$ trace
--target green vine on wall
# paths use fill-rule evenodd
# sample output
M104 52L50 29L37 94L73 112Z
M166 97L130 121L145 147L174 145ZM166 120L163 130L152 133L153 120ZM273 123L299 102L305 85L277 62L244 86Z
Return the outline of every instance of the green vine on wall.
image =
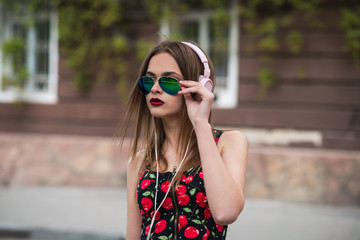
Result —
M48 11L49 9L56 8L59 16L59 35L60 49L62 56L65 56L66 62L74 73L73 82L77 89L84 94L88 93L96 81L117 80L120 89L124 89L124 76L126 72L126 60L124 56L128 49L128 44L124 32L123 10L121 0L106 0L102 1L92 0L79 0L75 1L65 0L33 0L26 2L19 0L0 0L3 8L10 11L18 19L34 16L37 12ZM14 73L2 76L3 83L8 85L17 86L20 91L28 77L25 64L20 67L19 62L19 55L23 54L26 50L26 45L23 39L17 37L6 40L2 45L5 60L10 63L10 67ZM33 19L29 18L24 20L29 27Z
M57 8L59 16L59 30L60 50L66 61L74 73L74 85L84 94L90 91L96 81L116 80L123 91L127 82L125 78L128 66L127 57L130 41L126 35L126 28L131 27L125 18L124 0L79 0L75 1L65 0L30 0L29 9L34 12L42 8ZM325 0L243 0L238 7L239 13L242 19L242 29L256 39L250 49L254 52L260 54L261 64L258 74L258 81L264 89L270 88L278 83L277 73L273 67L274 55L285 47L290 53L295 55L301 53L305 44L302 31L294 22L305 21L318 28L322 23L316 19ZM171 1L159 0L148 1L143 0L142 3L154 22L159 23L164 17L176 25L179 16L191 10L203 10L212 12L212 18L216 24L213 29L216 41L215 47L224 48L224 30L223 25L229 22L229 9L234 7L236 1L208 0L175 0ZM14 73L13 75L3 76L3 84L11 84L22 90L28 76L25 65L20 63L20 54L24 53L25 43L16 38L3 42L2 46L3 56L10 63ZM360 7L343 9L339 24L344 31L346 39L346 45L356 65L360 67ZM151 44L143 40L138 40L134 45L137 49L136 57L141 60L147 52ZM0 0L3 5L9 6L13 9L20 9L24 1L16 0ZM306 72L300 68L297 75L301 79L306 78ZM21 11L17 13L21 15Z
M358 69L360 69L360 5L359 5L352 9L348 8L343 8L340 20L340 25L341 27L345 32L346 49L350 52L355 64Z
M124 56L128 49L128 43L123 29L125 25L123 18L122 0L105 0L101 1L95 0L79 0L75 1L61 0L57 0L57 6L59 14L59 38L61 45L61 52L65 55L68 64L74 72L74 84L84 94L88 93L93 85L94 81L102 81L116 79L119 85L126 82L123 78L126 72L126 60Z
M1 77L2 89L13 88L17 89L19 94L24 88L26 83L29 76L28 71L26 65L26 43L24 39L21 35L23 33L18 33L10 38L2 41L1 51L2 50L3 60L6 64L4 65L7 70L4 71ZM2 0L1 4L8 9L20 15L21 8L17 1ZM27 23L32 19L26 19ZM1 32L4 33L4 29L0 29ZM20 93L18 97L20 99Z
M252 53L256 51L260 53L261 65L258 75L258 80L264 91L274 86L278 83L278 78L273 67L273 55L280 50L286 50L294 55L300 54L303 50L304 44L303 34L299 26L296 28L296 22L306 22L315 27L319 27L320 23L316 18L320 10L322 0L310 0L306 1L298 0L252 0L243 2L240 8L240 15L242 19L244 31L248 33L256 40L248 50ZM299 69L299 78L304 78L304 70Z
M171 39L186 41L199 41L198 32L191 27L190 34L185 36L183 34L187 31L188 23L191 25L191 21L190 21L184 24L183 19L186 22L186 15L197 13L206 15L206 19L210 22L208 31L211 36L210 44L211 51L208 52L214 64L218 66L221 65L225 72L226 65L223 61L228 53L229 43L228 39L229 33L229 28L231 21L231 12L233 7L236 12L237 4L237 0L199 0L195 1L191 0L175 0L171 1L159 0L150 1L144 0L142 2L152 18L160 25L164 18L171 27L170 36L165 36Z
M26 47L23 39L15 37L6 41L2 44L2 48L3 58L8 64L11 70L11 74L3 74L2 79L2 88L14 87L21 91L22 91L24 87L28 77L28 72L24 62L24 56Z

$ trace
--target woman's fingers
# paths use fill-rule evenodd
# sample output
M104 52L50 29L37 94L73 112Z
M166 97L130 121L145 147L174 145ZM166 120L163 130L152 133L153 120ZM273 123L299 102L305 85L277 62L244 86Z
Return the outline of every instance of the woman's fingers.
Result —
M184 81L180 81L181 90L177 93L181 94L196 93L203 97L207 97L206 96L210 97L214 94L211 92L200 83L195 81L186 81L182 80Z
M203 87L203 86L200 82L189 80L183 80L179 81L180 85L186 87L191 87L198 86Z

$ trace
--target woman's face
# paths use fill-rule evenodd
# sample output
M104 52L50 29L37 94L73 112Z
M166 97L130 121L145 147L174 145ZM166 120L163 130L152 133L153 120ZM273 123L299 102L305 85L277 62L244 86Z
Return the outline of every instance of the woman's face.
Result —
M146 95L146 99L147 105L152 115L159 118L165 119L179 119L180 110L183 106L184 102L183 96L178 94L174 95L170 95L165 92L160 86L158 82L158 78L165 76L173 77L179 80L183 80L183 77L177 63L173 57L167 53L160 53L153 56L150 61L148 67L147 71L145 75L151 77L156 81L150 92Z

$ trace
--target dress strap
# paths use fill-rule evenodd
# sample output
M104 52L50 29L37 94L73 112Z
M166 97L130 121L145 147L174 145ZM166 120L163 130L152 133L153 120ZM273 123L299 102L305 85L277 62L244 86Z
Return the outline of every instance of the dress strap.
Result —
M220 137L223 133L224 132L220 130L216 130L215 132L215 136L218 138L220 138Z
M216 145L218 143L219 139L223 132L224 131L218 130L216 130L215 133L215 139Z

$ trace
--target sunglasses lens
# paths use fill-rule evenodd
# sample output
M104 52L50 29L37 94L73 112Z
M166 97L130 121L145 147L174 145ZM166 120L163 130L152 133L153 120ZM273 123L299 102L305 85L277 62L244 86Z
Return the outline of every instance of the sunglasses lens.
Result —
M179 83L177 79L170 77L161 77L159 80L159 84L163 90L167 93L171 95L173 95L177 94L180 89Z
M142 93L146 95L147 94L150 92L154 84L154 80L150 77L145 77L147 76L140 78L138 84L139 82L139 88Z

